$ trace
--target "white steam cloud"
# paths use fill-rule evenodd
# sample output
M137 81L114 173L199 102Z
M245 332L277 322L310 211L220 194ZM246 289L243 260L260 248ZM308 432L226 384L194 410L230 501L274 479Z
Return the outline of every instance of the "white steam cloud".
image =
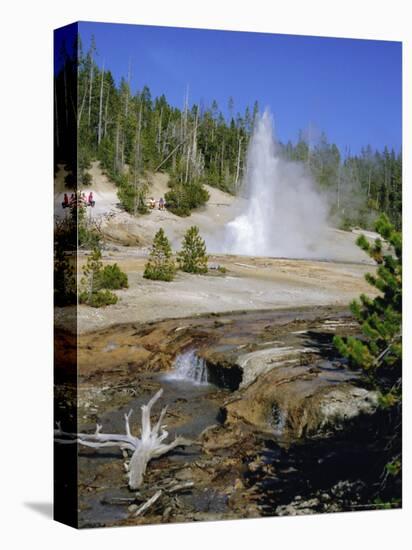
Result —
M318 257L320 241L326 229L328 209L326 199L320 195L314 182L300 164L288 161L280 157L273 134L273 123L271 113L267 110L256 121L254 132L249 145L246 170L243 183L242 194L245 198L242 202L240 214L227 224L220 248L227 253L258 256L267 256L303 258Z

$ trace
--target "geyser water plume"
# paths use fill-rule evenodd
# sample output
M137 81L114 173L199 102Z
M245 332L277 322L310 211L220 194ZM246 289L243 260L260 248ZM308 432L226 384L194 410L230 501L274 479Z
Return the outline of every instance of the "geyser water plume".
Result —
M279 155L278 148L273 135L273 121L270 113L267 109L258 119L249 145L246 170L243 183L242 193L245 198L241 213L226 226L224 242L225 253L260 256L301 257L319 257L318 247L319 241L326 228L327 206L326 201L317 190L314 182L306 172L303 165L285 160Z

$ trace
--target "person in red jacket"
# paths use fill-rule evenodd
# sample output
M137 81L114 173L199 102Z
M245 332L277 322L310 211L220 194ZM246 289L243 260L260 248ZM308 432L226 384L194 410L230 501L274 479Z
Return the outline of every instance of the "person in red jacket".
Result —
M88 197L88 202L90 206L94 206L95 204L95 202L93 198L93 194L91 190Z

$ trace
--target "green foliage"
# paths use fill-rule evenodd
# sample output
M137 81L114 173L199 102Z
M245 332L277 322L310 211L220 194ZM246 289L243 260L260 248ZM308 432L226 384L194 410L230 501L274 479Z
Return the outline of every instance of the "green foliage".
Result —
M56 306L60 306L73 305L77 303L76 270L77 246L77 219L70 216L62 220L55 222L54 233L54 302Z
M128 288L128 278L126 274L120 269L117 263L111 265L106 265L102 270L100 274L100 283L101 287L106 289L117 290L123 288Z
M246 107L243 113L236 112L236 99L229 98L226 117L214 99L209 106L187 105L182 110L170 105L165 96L153 97L147 85L133 93L125 77L117 84L107 67L104 71L97 64L97 46L92 42L87 51L80 48L78 59L65 54L65 65L55 76L57 125L56 140L56 158L69 148L68 144L79 143L71 159L64 159L69 168L66 184L72 188L81 183L93 159L99 159L110 178L119 185L119 200L127 211L133 214L146 212L145 200L134 184L134 178L142 176L147 171L163 170L174 175L177 187L170 191L166 200L171 210L179 215L187 216L192 209L205 203L205 193L200 184L206 183L231 193L237 193L244 173L248 145L258 110L258 103ZM389 150L375 151L368 146L355 155L342 151L323 134L316 140L307 132L300 132L296 143L279 144L279 148L287 159L301 163L320 187L333 197L333 218L337 224L349 228L355 226L371 228L378 214L384 212L399 231L402 227L402 155ZM69 82L79 91L77 109L67 110L67 98L65 92ZM74 123L75 135L69 135L67 125L60 123L73 113L78 115Z
M122 207L128 212L132 214L140 213L141 214L146 214L149 210L146 203L146 200L148 189L147 183L138 180L136 184L131 181L130 175L123 172L115 172L107 168L106 164L102 162L103 167L106 171L109 178L115 183L118 188L117 194Z
M372 245L363 235L358 238L357 243L378 265L376 275L366 274L366 280L379 291L379 295L372 299L362 294L359 299L351 303L351 311L360 324L364 336L363 340L353 337L343 338L335 337L334 342L340 353L347 358L352 366L361 368L366 372L370 380L380 389L388 404L394 403L400 396L400 388L402 357L402 335L401 331L402 313L402 241L401 234L396 231L386 215L381 215L376 224L376 230L382 238L377 238Z
M215 100L209 107L188 104L181 110L169 104L165 96L153 97L147 85L133 94L128 81L124 77L117 85L109 69L103 72L96 62L98 58L96 45L92 42L88 50L79 49L79 59L73 75L77 80L78 100L78 168L80 176L89 168L91 160L99 159L110 177L115 179L127 169L129 174L140 176L146 171L155 171L162 163L162 169L170 173L181 172L183 184L207 182L222 188L233 191L235 180L240 180L243 170L248 143L253 124L251 108L247 108L244 114L236 113L234 99L229 102L229 115L225 118ZM65 115L64 92L64 72L55 79L61 98L58 107L59 120L63 120ZM140 204L134 205L131 189L123 189L121 199L126 209L135 214ZM60 143L65 138L63 128L58 137ZM259 107L256 103L253 109L253 117ZM182 211L189 207L183 206Z
M397 498L394 498L390 500L383 500L382 498L378 497L373 501L373 503L377 509L382 510L396 509L401 507L401 499Z
M178 183L173 185L171 190L165 196L167 209L180 216L189 216L192 209L196 208L205 204L209 198L209 194L205 188L199 183L183 184Z
M306 169L321 189L328 191L329 196L334 198L330 211L332 220L342 229L349 229L356 226L372 229L379 214L385 213L398 231L401 229L402 215L402 155L391 151L386 148L382 151L373 151L370 146L362 149L360 154L354 155L348 153L344 156L335 144L329 142L323 132L315 144L301 132L297 144L293 145L290 141L284 145L280 143L280 148L287 159L304 164Z
M385 467L389 475L394 476L398 476L401 472L401 467L402 469L401 463L401 459L397 458L387 463Z
M187 231L184 237L182 245L182 250L178 254L178 262L180 270L190 273L194 273L201 274L206 273L208 269L207 266L208 257L206 253L206 246L204 241L200 236L198 227L192 226Z
M120 185L118 191L118 197L121 204L126 211L130 213L135 213L136 195L136 191L134 187L126 181L125 183Z
M90 255L88 256L87 261L83 269L83 276L81 280L81 284L85 289L88 296L88 300L90 300L93 294L101 289L100 280L100 276L103 268L101 250L97 247L92 250Z
M156 280L169 281L173 280L176 270L175 264L172 256L172 252L170 244L162 228L160 228L154 238L153 244L150 252L148 261L146 264L143 276L148 279Z
M82 248L87 250L97 248L95 247L100 247L101 236L96 226L92 223L87 220L86 211L85 207L82 206L77 208L72 208L72 217L76 220L77 216L77 228L78 226L77 234L78 244L79 248Z
M390 222L386 215L381 215L376 223L376 230L380 235L372 245L363 235L358 238L357 243L378 265L376 275L366 274L366 280L380 292L374 299L362 295L351 304L352 313L360 324L363 334L362 340L354 337L343 338L335 336L334 343L341 354L348 359L350 364L363 370L369 381L379 392L379 403L382 411L386 413L386 421L381 423L381 437L385 442L382 460L384 467L374 503L381 508L398 508L401 504L402 480L402 465L401 461L402 443L401 425L402 373L402 237Z
M103 267L101 251L97 246L87 258L86 264L83 268L83 277L81 280L82 290L79 295L79 302L94 307L100 307L117 303L118 297L108 289L113 289L126 288L128 285L127 275L121 271L117 264L107 266Z
M62 247L56 239L54 263L54 302L56 306L76 305L77 296L75 270L75 255L67 253Z
M82 291L79 295L79 302L97 308L106 306L116 304L119 298L113 293L108 290L99 290L94 292L90 295L87 291Z
M82 185L86 187L90 186L92 183L92 177L90 173L86 171L84 171L82 175L81 182L82 180Z

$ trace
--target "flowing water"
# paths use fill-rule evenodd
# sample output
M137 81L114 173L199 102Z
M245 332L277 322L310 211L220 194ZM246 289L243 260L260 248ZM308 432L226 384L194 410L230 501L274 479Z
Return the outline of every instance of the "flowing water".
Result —
M245 255L262 256L298 257L303 258L319 256L318 243L326 228L327 204L318 192L312 179L306 172L303 164L290 162L281 157L273 133L273 121L269 111L265 111L257 120L248 150L247 163L242 192L246 199L241 213L227 225L223 241L226 252Z
M196 385L204 385L208 384L208 377L205 362L202 358L198 357L195 349L190 349L180 354L176 357L172 371L165 376L165 379L170 380L182 380L189 381Z

